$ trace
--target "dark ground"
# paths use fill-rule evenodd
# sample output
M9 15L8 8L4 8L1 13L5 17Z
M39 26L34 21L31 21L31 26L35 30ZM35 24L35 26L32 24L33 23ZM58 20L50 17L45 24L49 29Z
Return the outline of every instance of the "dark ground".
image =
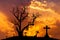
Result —
M8 39L2 39L5 40L58 40L58 39L46 37L21 37L15 36L17 37L6 38Z

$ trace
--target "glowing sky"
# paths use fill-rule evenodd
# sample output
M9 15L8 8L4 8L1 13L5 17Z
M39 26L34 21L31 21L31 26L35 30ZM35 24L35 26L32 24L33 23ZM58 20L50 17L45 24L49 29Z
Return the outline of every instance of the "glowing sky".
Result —
M48 23L48 25L52 27L52 29L49 32L50 35L52 35L53 37L55 37L55 38L60 38L60 31L59 31L60 30L59 28L60 28L60 18L59 18L60 17L60 0L46 0L47 2L45 2L46 4L43 3L43 0L38 0L40 4L39 5L41 5L42 4L42 6L38 7L35 5L35 6L30 6L34 4L30 4L32 0L0 0L0 30L2 31L0 32L1 34L0 35L2 35L2 37L0 36L2 38L4 37L5 38L6 35L7 35L6 33L7 31L6 30L8 30L8 35L10 35L13 36L13 33L11 32L13 30L14 31L14 35L16 35L14 30L14 24L12 22L9 21L13 21L13 18L14 18L12 15L8 10L10 10L11 8L14 7L18 5L18 6L21 6L23 3L24 5L29 5L30 8L31 8L30 10L27 10L30 11L31 9L34 10L32 13L35 12L36 13L35 11L38 10L37 12L39 12L42 16L39 17L37 18L38 20L36 20L36 22L33 28L32 28L32 30L28 30L29 31L35 30L34 32L35 33L36 30L37 30L37 29L35 30L36 27L35 26L37 26L38 25L38 27L37 28L39 28L40 27L41 31L44 31L40 33L37 36L41 34L42 37L44 35L45 31L43 30L43 28L41 28L40 26L43 26L44 27L44 25ZM11 35L10 33L12 33ZM5 34L5 36L3 34ZM9 17L6 17L9 16ZM42 23L39 23L42 22ZM41 25L38 24L41 24ZM35 10L35 9L37 9ZM43 13L45 13L43 14ZM52 23L50 24L50 23ZM39 11L40 11L40 12ZM5 14L5 15L4 15ZM13 17L13 18L12 18ZM11 18L11 19L10 18ZM39 19L40 18L40 19ZM12 19L12 20L11 19ZM47 19L47 20L46 20ZM37 24L36 24L37 23ZM52 25L52 26L51 25ZM52 27L53 26L53 27ZM39 29L38 29L39 30ZM9 33L10 32L10 33ZM31 33L31 32L30 32ZM28 33L29 34L29 33ZM32 34L33 35L33 34ZM35 34L34 34L35 35ZM58 35L57 35L58 34Z
M16 37L16 32L14 26L14 24L10 22L9 21L7 17L6 18L6 14L5 16L3 12L0 12L0 30L1 32L0 39L10 37L15 35Z
M36 14L40 14L40 16L38 18L37 17L35 21L36 21L35 25L31 27L30 25L29 27L28 30L25 30L24 32L28 32L26 34L23 34L27 36L33 36L36 35L36 31L39 31L39 33L37 34L37 36L43 36L45 34L44 32L45 32L45 30L43 30L43 27L45 26L48 25L51 29L49 30L49 34L51 37L54 37L54 38L59 38L60 33L58 36L56 35L55 34L59 32L57 32L59 29L58 28L59 28L59 26L56 26L57 24L56 23L57 21L60 21L60 14L55 10L53 8L57 5L54 2L42 1L42 2L35 0L34 1L31 1L31 4L28 6L28 11L30 14L29 15L30 18L32 16L31 13L34 13L36 15ZM57 31L53 31L53 30L57 30ZM54 35L54 32L56 32ZM58 29L58 30L57 30ZM59 31L60 32L60 31Z

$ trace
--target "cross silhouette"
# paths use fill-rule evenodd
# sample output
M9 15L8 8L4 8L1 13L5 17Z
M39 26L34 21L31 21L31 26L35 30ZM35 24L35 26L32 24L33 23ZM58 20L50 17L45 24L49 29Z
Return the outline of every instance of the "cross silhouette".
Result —
M46 35L48 35L48 29L49 29L51 28L46 25L47 26L43 28L46 29Z

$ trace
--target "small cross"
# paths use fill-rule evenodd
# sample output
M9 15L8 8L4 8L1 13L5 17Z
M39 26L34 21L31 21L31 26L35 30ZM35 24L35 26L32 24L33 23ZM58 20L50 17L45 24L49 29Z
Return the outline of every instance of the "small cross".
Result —
M51 28L47 26L43 28L46 29L46 36L48 33L48 29L49 29Z

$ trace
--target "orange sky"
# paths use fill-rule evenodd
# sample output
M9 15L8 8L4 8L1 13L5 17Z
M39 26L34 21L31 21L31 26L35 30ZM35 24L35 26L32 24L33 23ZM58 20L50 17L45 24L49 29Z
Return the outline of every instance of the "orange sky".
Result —
M36 15L36 14L40 14L40 16L36 18L36 20L35 20L37 23L35 23L35 25L31 27L30 25L29 27L28 30L25 30L24 32L27 32L27 34L23 34L27 36L35 36L36 35L36 31L39 31L39 33L37 34L37 36L41 37L41 36L44 36L45 35L45 30L42 28L45 27L47 24L52 29L49 30L49 34L51 37L54 37L54 38L59 38L60 34L59 33L60 31L59 32L57 32L59 29L58 30L59 26L57 26L56 22L58 23L57 21L60 21L60 14L52 8L56 6L58 6L54 2L51 2L49 3L47 1L44 1L44 2L39 2L39 1L31 1L31 4L28 6L28 11L30 14L29 14L29 17L32 17L31 13L34 13ZM59 34L57 37L57 33ZM56 32L55 34L53 33ZM32 33L32 32L34 32ZM58 25L59 25L59 24ZM55 30L55 31L54 30ZM57 31L56 31L57 30ZM55 35L56 34L56 35Z
M45 27L45 25L48 25L51 29L49 30L49 34L51 37L58 38L59 39L60 38L60 31L59 31L60 29L59 29L60 28L60 1L59 0L57 1L56 0L50 1L47 0L48 2L45 1L44 2L42 1L40 2L40 1L35 1L35 3L34 3L31 1L33 3L29 4L28 8L29 8L28 11L30 13L29 15L29 17L31 17L31 13L35 13L35 16L37 12L42 15L37 18L37 17L34 23L35 25L31 27L29 27L29 30L27 30L27 34L25 35L30 36L31 35L31 36L34 36L36 33L37 30L40 32L37 34L37 36L44 36L45 35L45 30L42 28ZM15 28L14 28L14 19L13 19L14 17L12 16L12 14L8 11L7 10L10 10L10 8L14 7L15 6L15 4L19 4L19 1L16 2L16 1L13 0L12 3L10 1L7 1L7 3L6 3L6 1L2 1L0 0L1 1L0 4L1 6L0 6L0 30L1 30L1 34L3 37L0 36L1 38L6 38L6 35L8 38L9 36L14 36L14 35L16 36L17 34L15 33ZM9 4L7 4L8 2L10 2ZM6 5L8 5L7 7ZM33 34L31 34L33 32ZM13 1L15 1L13 2ZM1 2L3 2L1 3ZM6 14L4 15L4 14ZM13 31L11 32L11 31ZM4 35L4 34L6 34ZM59 34L57 35L57 34ZM18 2L18 3L17 2ZM30 3L30 2L29 2ZM10 4L10 5L9 4ZM12 4L12 5L11 4ZM11 5L11 6L10 5ZM10 18L11 18L11 19ZM8 34L7 34L8 33ZM34 34L34 35L33 35ZM7 36L8 35L8 36Z

